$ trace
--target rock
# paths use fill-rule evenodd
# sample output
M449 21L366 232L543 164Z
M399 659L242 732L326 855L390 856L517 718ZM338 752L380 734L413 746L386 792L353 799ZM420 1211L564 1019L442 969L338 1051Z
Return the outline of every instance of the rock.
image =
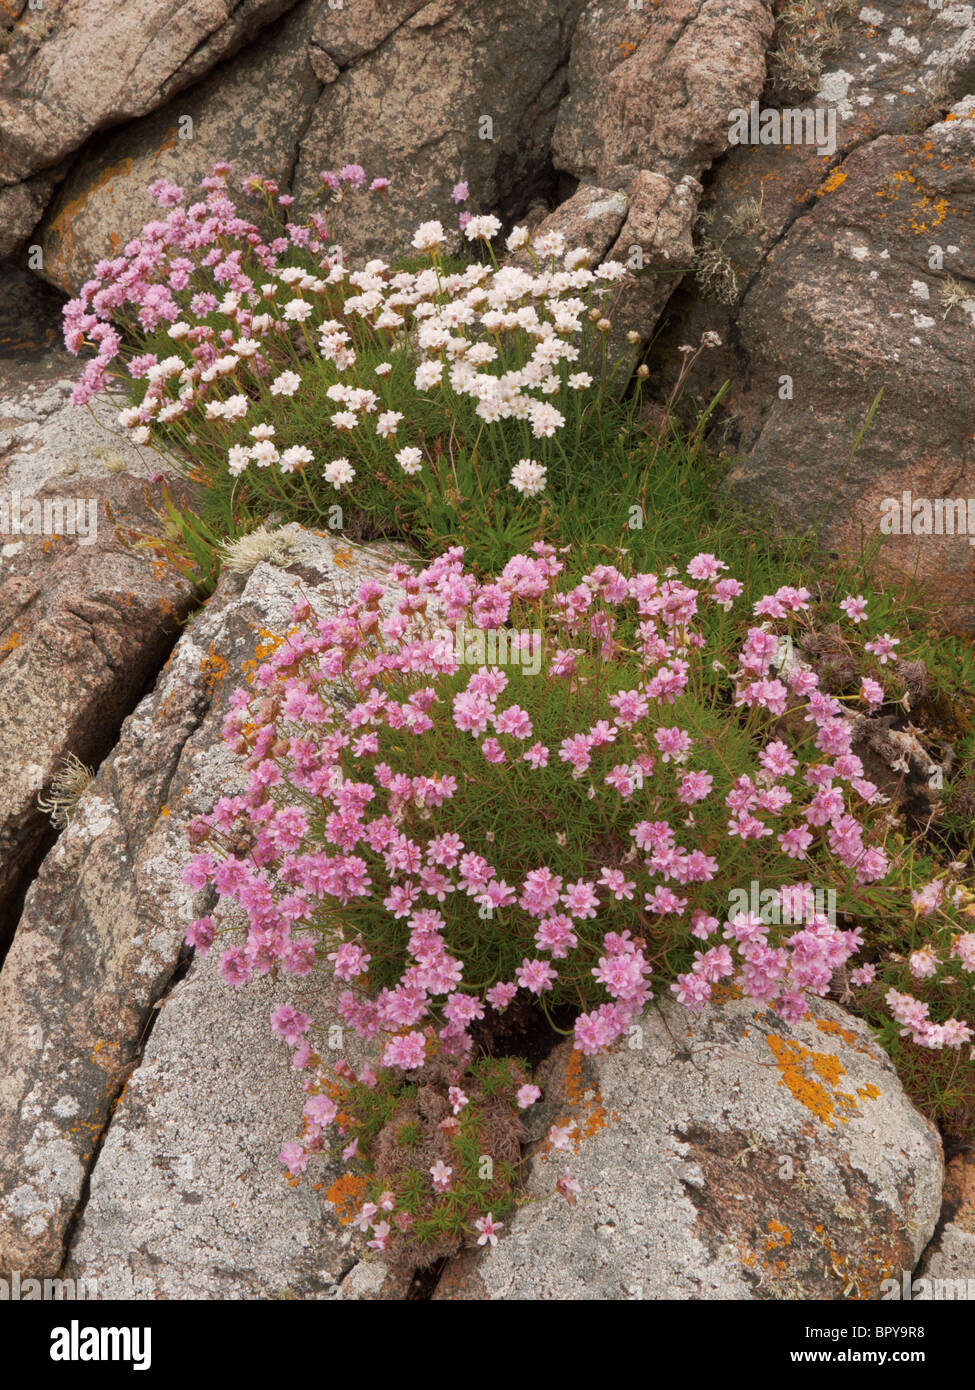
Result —
M569 63L569 94L560 106L553 141L555 165L578 178L602 184L628 186L641 169L663 174L676 181L684 174L699 175L703 167L728 147L729 112L760 97L765 80L765 51L774 29L767 0L666 0L639 8L591 1L577 26Z
M687 174L675 184L661 174L641 171L634 180L630 190L627 219L608 257L630 267L630 272L619 288L610 313L619 357L625 352L623 334L638 333L641 339L649 339L660 315L694 258L693 229L702 188L697 180Z
M353 158L371 174L389 177L388 214L399 238L407 244L418 222L438 218L450 230L457 228L457 208L449 196L456 180L468 180L474 205L485 211L511 208L519 213L548 163L557 105L564 91L564 69L571 32L584 0L541 0L529 6L509 7L502 23L482 5L465 0L433 0L419 8L412 0L384 9L385 25L377 23L378 5L365 7L365 27L357 7L337 16L323 11L314 39L344 71L325 87L301 141L293 189L300 203L311 205L320 191L319 172ZM358 255L390 255L390 225L371 203L351 200L334 223L337 239ZM388 28L395 15L399 27Z
M77 373L77 363L62 347L62 297L51 287L34 275L9 263L0 262L0 421L7 417L12 399L42 379L45 385Z
M944 1202L941 1221L917 1271L918 1279L932 1281L932 1287L914 1292L912 1297L924 1300L949 1297L975 1298L975 1156L969 1151L955 1156L945 1167ZM944 1287L939 1291L933 1281L953 1281L953 1293L948 1294ZM958 1281L965 1281L961 1290Z
M0 270L0 294L4 298L0 325L0 495L8 498L13 490L25 497L51 482L64 486L66 478L75 491L90 478L104 483L119 473L146 480L170 470L157 451L136 446L115 423L116 410L105 397L96 400L90 408L72 405L69 399L78 375L78 361L61 346L61 297L37 278L9 267Z
M136 547L139 536L159 539L160 525L152 510L154 500L144 482L121 475L72 483L49 484L32 494L5 487L0 495L0 701L0 755L5 769L0 796L0 938L9 939L9 916L35 855L50 832L50 821L37 802L69 754L94 765L108 753L119 725L151 680L176 637L178 622L191 605L191 585L163 556ZM17 527L47 523L56 534L17 534Z
M68 292L75 293L100 258L114 254L160 212L145 190L155 178L170 178L194 195L200 179L209 174L215 161L232 160L239 179L254 171L279 177L283 191L288 185L296 151L296 135L312 109L321 85L311 68L307 44L316 2L305 0L288 17L267 31L260 44L250 47L196 87L153 114L89 144L58 191L36 236L44 251L44 275Z
M293 1183L276 1157L284 1142L302 1133L300 1078L290 1069L287 1047L270 1032L269 1014L276 1005L288 1002L321 1020L329 993L318 971L302 981L284 978L234 992L219 975L216 952L193 964L187 977L164 999L143 1056L118 1103L91 1177L91 1188L65 1273L96 1287L102 1299L329 1299L356 1261L352 1230L341 1226L324 1194L345 1168L340 1158L316 1163L315 1173Z
M889 1060L877 1050L868 1028L829 1003L817 1000L807 1020L791 1027L746 1000L732 1000L694 1017L670 1002L645 1017L634 1047L584 1060L569 1044L559 1045L536 1078L545 1093L530 1121L539 1140L526 1183L534 1202L519 1209L496 1248L468 1252L446 1269L435 1299L800 1299L877 1298L881 1280L914 1266L938 1219L942 1174L941 1144L935 1129L909 1104ZM553 1189L566 1166L582 1187L573 1204ZM552 1124L569 1126L570 1153L559 1152L544 1138Z
M401 0L331 9L326 0L302 0L255 45L215 70L204 82L148 115L89 143L58 190L36 235L44 254L44 274L61 287L75 293L97 260L124 245L159 211L144 192L148 182L168 176L190 192L217 160L229 160L240 178L253 171L269 174L296 197L299 214L323 207L320 171L354 161L392 181L382 210L367 196L349 198L333 221L333 233L353 256L392 252L389 219L407 242L419 221L437 217L456 230L457 208L449 196L456 180L467 178L474 200L484 209L525 203L533 186L544 182L557 104L562 95L570 35L583 0L543 0L500 25L470 0Z
M743 495L772 502L782 524L799 530L818 529L821 540L834 550L858 554L862 542L881 539L886 499L973 498L971 521L951 524L958 534L911 533L911 502L907 503L908 529L884 539L879 559L890 571L922 580L937 605L962 629L975 632L975 606L971 598L975 559L968 532L975 534L975 450L971 414L971 336L975 318L973 235L975 221L975 98L920 136L883 136L853 152L823 184L815 205L791 225L753 281L738 314L736 343L748 362L729 395L729 407L740 412L744 459L729 475L730 486ZM851 428L859 430L879 389L885 391L876 418L851 462ZM932 268L933 246L944 248L941 269ZM793 398L781 398L785 376Z
M156 1005L185 961L182 936L200 907L180 877L190 854L185 826L240 777L242 768L219 738L230 693L288 623L288 612L299 588L325 609L346 604L362 580L386 576L391 548L355 551L307 534L308 563L285 571L261 563L247 579L225 573L213 599L181 637L155 687L124 724L117 745L80 801L74 818L47 857L28 894L21 921L0 977L0 1049L8 1060L0 1084L0 1267L52 1275L60 1267L66 1234L79 1209L85 1180L127 1078L136 1064ZM209 1083L193 1069L217 1064L189 1044L219 1007L199 971L189 976L187 1005L166 1004L187 1031L181 1055L187 1070L179 1094L192 1085L203 1109ZM261 1074L267 1089L253 1105L266 1113L268 1142L281 1143L279 1121L290 1101L287 1064L281 1056ZM104 1186L107 1213L120 1196L97 1168L87 1228L89 1241L111 1242L115 1216L101 1236L94 1222ZM161 1098L135 1087L139 1105L152 1106L157 1138L174 1119ZM227 988L226 1018L238 1007L246 1019L266 1021L266 996L259 1008L233 998ZM238 1074L244 1056L268 1049L265 1036L244 1046L221 1064ZM164 1072L178 1043L168 1024L161 1034L159 1069ZM232 1131L238 1112L208 1111L218 1134ZM214 1145L225 1159L233 1146L198 1133L201 1150ZM214 1192L211 1220L232 1220ZM257 1271L270 1269L252 1251L250 1267ZM158 1181L182 1178L164 1165ZM265 1190L256 1175L249 1182L252 1195ZM119 1280L150 1272L119 1269ZM195 1265L187 1280L204 1277ZM224 1239L211 1230L214 1249ZM280 1251L292 1248L283 1236Z
M14 256L24 245L34 228L40 220L54 186L54 179L42 173L34 178L0 188L0 260Z
M93 134L151 111L194 82L292 4L294 0L131 0L121 8L111 0L48 0L44 7L31 8L11 33L0 66L0 207L9 244L0 253L6 256L31 231L50 192L50 183L32 177L61 163Z
M771 77L761 108L819 111L834 136L835 150L812 143L736 145L715 165L698 226L698 268L667 308L672 327L656 343L654 371L664 395L681 368L680 345L716 330L725 346L700 360L685 397L693 409L707 405L725 381L731 384L722 406L731 445L746 455L731 484L784 527L820 528L820 538L829 549L858 553L861 541L878 538L880 502L907 489L916 497L974 496L968 359L975 300L969 297L973 148L970 99L975 59L975 24L970 6L879 1L836 17L836 42L824 52L792 42L781 23L768 58ZM930 583L929 597L961 632L975 631L975 606L969 598L975 555L966 537L896 535L883 542L880 567ZM859 429L880 386L886 391L872 429L847 468L852 429ZM789 70L811 73L806 87L782 89Z
M567 249L582 247L588 251L593 265L608 258L610 249L616 243L627 217L629 201L625 193L583 183L574 194L531 228L533 236L553 232L564 235ZM529 253L523 250L512 254L510 262L531 270L535 265Z

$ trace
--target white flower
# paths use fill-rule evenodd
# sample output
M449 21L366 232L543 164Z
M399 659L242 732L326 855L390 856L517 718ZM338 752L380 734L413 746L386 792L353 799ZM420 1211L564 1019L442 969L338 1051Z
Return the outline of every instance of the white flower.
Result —
M313 462L313 454L306 446L294 445L284 450L280 458L280 467L283 472L296 471L301 465Z
M530 240L530 235L528 229L522 226L516 226L506 239L506 246L509 251L514 251L528 244Z
M412 240L412 245L415 249L423 251L434 248L445 241L445 235L443 227L440 221L433 220L422 223L417 229Z
M443 364L437 360L432 360L420 364L415 373L414 382L417 389L426 390L442 382Z
M354 429L359 419L353 411L344 411L337 413L331 417L331 422L335 428L340 429L350 430Z
M260 344L255 338L245 338L237 341L234 345L234 351L238 356L246 359L255 356L260 350Z
M376 428L376 433L385 438L395 434L398 423L403 417L401 412L389 411L379 415Z
M263 423L254 425L250 430L251 437L256 441L259 441L271 439L275 433L275 427L270 424Z
M324 478L333 485L337 491L343 485L351 483L355 476L355 470L347 458L342 457L334 460L327 465L323 473Z
M490 240L500 231L502 225L499 219L492 215L482 215L471 217L465 227L465 234L470 241L479 238Z
M571 271L587 264L591 254L585 248L577 247L567 253L564 258L564 264L567 270Z
M560 412L546 402L532 401L529 406L528 414L530 419L534 437L539 438L553 435L556 429L561 428L566 421Z
M546 484L546 470L545 466L531 459L523 459L513 468L509 484L525 496L530 497L538 495L543 491Z
M558 257L563 255L565 251L565 237L560 231L549 231L536 237L533 244L533 248L538 256L545 257L551 256Z
M168 333L169 337L174 340L181 340L190 330L190 325L183 320L178 320L170 326Z
M376 374L383 377L389 374L392 370L392 363L387 362L377 365L374 370Z
M614 261L608 261L599 265L596 269L595 274L597 278L612 281L622 278L626 273L626 267L621 263Z
M301 384L301 378L297 373L290 371L285 371L271 382L269 388L271 394L275 395L292 396Z
M422 466L422 451L418 448L410 446L402 449L396 453L395 457L402 467L405 473L412 475L420 471Z
M283 318L288 321L301 322L309 318L313 311L312 305L297 297L286 304L283 311Z
M571 374L568 378L568 386L574 390L584 389L592 385L593 379L589 373L582 372Z
M118 412L117 419L119 424L127 429L131 428L136 425L139 419L139 411L138 407L129 407Z
M148 427L143 426L133 430L129 436L133 443L140 445L148 443L150 438L150 431Z
M233 445L228 452L228 464L229 472L234 476L239 476L250 462L250 449L240 445Z
M242 394L238 394L228 398L224 403L223 418L230 420L242 419L246 414L250 404L249 398Z
M251 455L258 467L264 468L279 460L279 452L269 439L260 439L251 450Z

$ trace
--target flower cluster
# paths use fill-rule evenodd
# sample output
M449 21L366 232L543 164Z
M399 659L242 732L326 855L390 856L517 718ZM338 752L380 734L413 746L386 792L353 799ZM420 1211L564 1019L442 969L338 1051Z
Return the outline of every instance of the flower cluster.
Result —
M449 235L438 220L420 224L411 245L428 263L420 270L397 269L377 258L351 270L319 214L266 240L256 224L240 215L227 190L228 165L219 165L204 183L206 198L186 207L181 188L163 180L150 187L167 216L151 223L114 258L97 263L94 276L65 308L65 341L70 351L95 348L72 397L81 404L124 379L136 399L118 412L118 422L135 444L189 444L196 466L269 492L289 478L320 503L364 477L407 491L446 478L443 439L473 440L487 426L504 426L496 442L488 436L474 452L482 492L497 482L529 499L545 492L546 459L533 457L566 423L573 398L593 387L585 336L605 321L599 302L626 271L615 261L592 266L586 250L568 248L560 232L537 235L515 227L506 244L534 259L534 270L475 261L449 274L442 261ZM489 243L502 229L497 217L466 215L463 235L493 258ZM322 179L338 200L366 182L362 168L353 164ZM244 190L262 193L273 207L291 202L270 181L250 178ZM118 324L127 324L143 341L134 353ZM369 189L382 194L387 181L374 179ZM419 396L424 408L404 409Z
M237 691L224 735L251 770L245 794L222 799L195 833L207 846L193 860L189 881L240 903L250 919L247 941L222 955L224 977L236 985L277 965L298 975L310 969L321 942L341 992L342 1019L364 1037L385 1037L382 1064L408 1071L422 1066L434 1031L440 1047L465 1055L475 1023L519 998L576 1005L575 1045L589 1054L621 1037L652 996L650 978L678 940L694 958L671 985L680 1002L699 1009L725 981L789 1019L799 1018L861 944L861 935L810 911L800 930L784 934L749 912L721 921L729 877L743 857L793 897L811 894L807 873L840 886L847 900L886 877L890 862L875 832L884 830L883 802L851 748L851 722L807 668L776 675L781 640L770 621L747 628L730 679L729 702L747 731L746 772L729 767L700 685L708 668L696 617L710 605L731 606L741 586L709 555L688 566L700 584L598 566L570 587L554 549L538 542L530 555L514 556L497 579L480 583L464 569L462 553L450 550L419 574L397 565L390 579L403 593L384 617L382 586L369 582L342 616L316 624L306 603L295 611L296 628L256 674L257 693ZM480 666L468 675L440 623L486 630L525 621L539 632L546 659L534 680L518 667ZM499 831L470 832L485 801L509 824L530 813L537 831L496 849ZM779 622L805 608L806 591L784 588L755 606ZM194 944L208 946L214 931L210 921L193 929ZM246 856L230 848L243 829L253 841ZM787 734L787 709L800 730ZM548 846L537 824L552 826Z

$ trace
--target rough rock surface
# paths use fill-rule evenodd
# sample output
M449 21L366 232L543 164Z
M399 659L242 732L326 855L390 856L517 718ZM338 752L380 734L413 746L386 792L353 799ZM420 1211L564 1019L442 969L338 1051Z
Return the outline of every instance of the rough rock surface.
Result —
M555 1051L538 1079L545 1093L532 1122L539 1143L526 1184L535 1202L519 1210L496 1248L466 1254L446 1270L435 1298L588 1300L877 1297L881 1280L914 1266L939 1217L942 1171L940 1138L907 1100L888 1059L877 1051L867 1028L827 1002L816 1001L814 1016L791 1027L742 1000L708 1008L696 1021L671 1003L646 1017L638 1046L584 1061L566 1044ZM573 1204L553 1190L565 1167L583 1188ZM550 1125L571 1126L565 1154L552 1147L545 1137Z
M270 1033L269 1014L278 1003L289 1003L322 1020L329 1006L327 984L317 971L304 980L265 981L233 992L220 977L215 953L193 963L188 975L163 1002L144 1055L118 1103L92 1175L91 1191L65 1273L97 1285L99 1298L196 1299L331 1298L356 1259L352 1229L341 1227L324 1193L345 1168L340 1158L316 1163L314 1173L293 1184L276 1156L284 1142L302 1133L300 1078L289 1068L288 1049Z
M738 316L738 341L747 353L748 369L733 392L747 457L731 476L731 485L743 493L771 498L784 524L801 529L819 524L823 541L850 552L881 534L884 498L900 498L905 487L918 498L975 498L975 437L973 433L971 340L975 321L975 263L971 250L975 228L975 98L920 136L883 136L853 152L825 182L815 206L791 225L746 294ZM887 566L904 574L916 572L950 613L975 579L975 554L965 530L955 535L894 534L885 541L882 554ZM851 426L862 426L872 399L881 388L884 394L876 420L850 462ZM942 269L932 269L932 247L945 248ZM780 397L782 375L792 378L792 399ZM975 630L970 599L966 624ZM946 301L956 286L958 299Z
M479 205L486 209L525 200L547 164L557 105L564 91L569 40L583 0L548 0L512 11L503 23L470 0L414 0L330 8L327 0L303 0L254 44L160 109L88 144L58 190L36 235L44 253L44 274L73 293L99 258L129 241L158 210L143 190L152 179L168 176L190 191L217 160L230 159L241 177L254 170L273 175L304 212L322 207L320 171L353 161L392 180L384 208L365 196L348 200L334 224L334 232L352 253L390 253L390 219L401 239L421 220L438 217L455 229L457 208L449 196L455 180L466 178Z
M718 331L725 346L700 361L688 400L704 405L725 381L730 443L746 455L733 480L741 495L767 504L787 526L822 526L821 537L831 547L852 550L879 537L880 501L910 488L915 498L975 497L970 354L975 308L970 247L975 168L971 93L975 92L975 22L970 5L878 0L838 19L836 44L819 57L814 85L791 93L772 81L761 98L763 109L809 109L834 122L835 151L812 143L737 145L715 166L698 227L699 269L695 283L688 277L667 309L672 327L659 341L654 369L665 393L680 368L679 344L697 341L705 328ZM975 628L971 590L975 554L966 537L896 535L884 541L880 559L893 571L931 581L931 596L963 631ZM885 392L873 426L847 468L852 426L859 429L880 386ZM776 73L775 47L768 64Z
M293 190L300 201L312 202L319 188L318 171L354 155L370 174L390 177L389 214L399 236L410 234L418 221L439 217L448 229L456 226L456 207L449 196L455 180L467 179L475 204L486 211L524 202L548 162L556 109L565 89L565 65L572 31L583 0L539 0L531 5L505 7L502 15L470 0L432 0L421 7L407 0L394 7L400 26L382 37L388 23L372 33L379 46L360 60L361 20L351 6L347 18L322 10L314 42L336 62L336 79L326 84L301 143ZM339 240L365 254L389 254L390 230L373 206L353 201L337 224ZM359 43L349 42L352 20Z
M571 197L561 204L531 229L534 235L556 232L564 235L567 248L583 247L589 252L592 264L606 259L610 249L616 242L627 218L629 200L624 192L582 183ZM532 270L534 263L526 250L513 253L509 262Z
M55 196L37 236L44 253L44 274L65 290L75 293L98 260L117 251L160 211L148 196L145 187L156 178L170 178L192 193L218 160L231 159L240 178L254 171L278 177L283 191L288 185L302 126L322 86L311 68L307 47L313 4L308 0L261 36L261 41L221 66L200 84L150 115L88 145Z
M228 696L288 621L288 612L299 587L324 606L347 603L364 578L383 578L389 564L385 550L354 551L308 535L309 563L283 571L262 563L245 582L226 574L213 600L183 634L158 682L124 725L117 745L82 798L72 822L41 866L0 978L0 1050L8 1060L0 1084L0 1152L3 1156L0 1208L0 1266L53 1274L60 1264L66 1231L79 1206L85 1176L128 1074L136 1062L156 1004L180 967L183 934L194 913L193 895L180 878L190 853L184 826L224 792L238 766L218 736ZM268 1085L286 1088L286 1068Z
M42 172L60 164L92 134L147 113L190 84L291 5L293 0L131 0L120 6L113 0L45 0L43 7L8 1L0 25L4 42L0 59L0 211L5 232L0 235L0 255L9 255L35 224L51 187Z
M971 1151L956 1155L946 1166L942 1220L917 1271L918 1277L933 1280L965 1281L965 1291L961 1296L970 1299L975 1295L975 1158ZM921 1298L935 1297L935 1288L914 1295Z
M688 173L698 177L702 168L728 147L729 112L760 96L765 80L765 51L773 30L771 7L765 0L666 0L639 8L591 1L577 26L569 66L569 95L559 108L553 146L556 166L580 178L611 186L628 186L639 171L648 170L676 179Z
M50 508L50 522L64 534L6 534L0 537L0 752L5 771L0 790L0 919L5 919L50 825L37 800L69 753L92 765L106 756L121 722L156 671L177 636L178 622L190 605L191 587L161 554L138 548L139 537L159 538L149 487L138 480L121 475L48 485L31 495L4 487L0 496L0 529L36 523L31 508Z

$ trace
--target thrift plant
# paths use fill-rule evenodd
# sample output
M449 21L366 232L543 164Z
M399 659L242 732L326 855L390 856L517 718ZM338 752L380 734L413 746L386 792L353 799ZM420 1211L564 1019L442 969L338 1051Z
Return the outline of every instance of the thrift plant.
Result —
M246 792L224 798L191 829L198 848L186 879L245 910L246 938L221 952L220 971L234 987L275 969L300 975L324 967L338 980L341 1020L376 1049L378 1068L328 1067L306 1038L312 1020L284 1028L299 1069L309 1069L305 1141L282 1152L290 1171L299 1172L335 1124L351 1159L374 1160L377 1126L397 1112L380 1074L427 1086L430 1066L445 1067L441 1087L464 1094L483 1030L512 1007L571 1010L573 1045L587 1056L623 1038L661 988L695 1011L728 986L796 1021L871 937L875 920L965 904L945 883L907 886L911 865L897 817L852 751L852 720L811 669L795 659L790 635L810 606L808 590L786 586L756 602L732 646L714 647L703 632L711 610L736 614L743 586L714 555L699 553L681 575L634 574L601 564L573 583L555 548L539 542L485 583L465 569L462 551L452 548L420 572L394 565L388 588L369 581L339 618L318 621L305 600L291 614L296 625L256 674L255 689L235 692L223 736L249 769ZM934 991L928 1004L891 987L885 996L893 1018L927 1047L958 1049L973 1036L970 1025L950 1013L950 991ZM387 1212L442 1223L423 1202L452 1191L456 1167L447 1152L433 1159L422 1183L404 1159L381 1176ZM883 702L898 639L886 632L858 638L866 600L850 596L838 615L875 673L856 694L862 708ZM911 970L916 981L973 971L975 935L941 927ZM774 887L777 913L729 912L729 889L754 881ZM204 952L232 926L209 915L194 922L188 940ZM366 1205L359 1214L384 1245L395 1227ZM449 1209L473 1238L470 1192ZM850 977L853 986L872 984L879 970L868 962ZM835 895L836 914L817 908L823 888ZM387 1096L363 1105L362 1086ZM519 1104L535 1100L531 1086L518 1090Z
M447 231L436 220L421 224L411 242L416 269L396 268L377 258L354 270L330 239L326 216L267 235L239 213L226 188L227 165L204 181L206 198L186 208L180 187L160 180L149 189L167 212L115 257L97 264L94 277L65 309L65 342L71 352L95 347L72 398L82 404L105 392L132 391L117 420L132 441L168 452L206 486L205 508L222 514L227 533L270 512L336 531L358 518L359 533L404 532L440 549L462 531L469 547L480 534L486 554L502 542L506 557L529 540L578 483L576 464L606 429L598 408L610 395L615 374L604 300L626 271L617 261L594 265L584 248L569 249L559 232L535 236L516 226L505 242L530 266L497 265L491 243L502 227L495 216L463 216L467 244L486 259L447 265ZM285 203L272 182L251 177L244 190L263 198L262 221L270 226ZM322 178L341 197L366 180L358 165Z

